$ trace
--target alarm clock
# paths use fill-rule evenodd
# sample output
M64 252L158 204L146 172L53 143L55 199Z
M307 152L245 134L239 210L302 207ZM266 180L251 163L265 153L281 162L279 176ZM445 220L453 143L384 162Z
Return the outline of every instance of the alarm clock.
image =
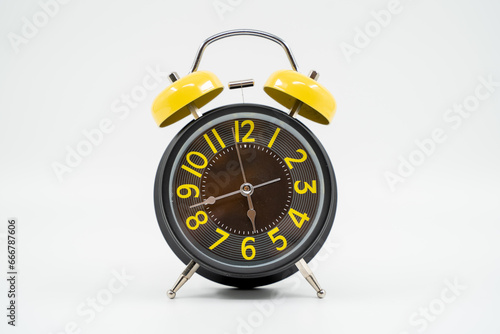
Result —
M214 282L245 289L269 284L282 280L299 270L322 299L326 294L307 264L321 248L333 225L337 200L337 187L333 168L326 151L316 136L299 120L298 116L320 124L330 124L336 109L336 102L327 89L317 82L318 73L312 70L308 76L298 73L297 64L288 45L280 38L266 32L251 30L231 30L209 37L200 46L189 74L181 78L174 72L170 76L172 84L159 94L153 102L152 115L158 127L165 127L191 115L195 118L179 132L165 150L157 171L154 187L154 201L157 219L164 238L177 257L187 266L167 294L169 298L174 298L177 292L195 272ZM213 72L197 70L205 50L213 42L233 36L252 36L264 38L279 44L284 50L293 69L275 71L264 84L264 92L288 110L281 110L261 104L245 103L226 105L203 113L199 110L220 94L225 87ZM228 83L231 90L253 86L253 80L240 80Z

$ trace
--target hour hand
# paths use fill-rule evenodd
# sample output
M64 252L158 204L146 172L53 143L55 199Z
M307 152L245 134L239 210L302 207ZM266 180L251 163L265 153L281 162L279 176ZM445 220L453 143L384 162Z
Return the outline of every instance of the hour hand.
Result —
M255 220L256 216L256 212L253 206L253 205L250 194L249 196L248 194L247 197L249 205L249 209L247 212L247 216L250 220L252 224L253 230L253 232L256 232Z

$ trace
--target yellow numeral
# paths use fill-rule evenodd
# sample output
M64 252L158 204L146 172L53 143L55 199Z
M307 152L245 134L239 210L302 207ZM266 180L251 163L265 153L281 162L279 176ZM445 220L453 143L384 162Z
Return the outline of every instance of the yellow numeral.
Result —
M187 171L200 178L201 178L202 174L184 165L182 165L182 169L186 170Z
M275 132L268 145L269 148L271 148L275 141L277 137L279 132L280 132L280 128L278 127Z
M291 162L295 162L299 163L304 162L307 158L307 154L304 150L300 149L299 148L296 152L300 153L302 156L301 158L297 159L288 157L284 159L290 169L293 169L293 164L292 166Z
M277 250L280 251L286 248L287 244L287 242L284 236L280 235L276 236L273 235L280 231L279 230L277 226L276 228L272 229L268 234L274 244L276 241L281 240L283 244L281 247L276 247Z
M220 145L222 149L226 147L224 143L219 135L215 129L212 129L212 132L215 137ZM204 134L204 137L207 142L214 153L217 153L217 150L214 145L210 139L207 134Z
M217 228L216 232L222 235L222 237L216 242L211 246L208 248L211 250L213 249L220 244L229 237L229 233L226 232L218 228Z
M186 159L190 165L196 168L201 169L205 168L207 166L208 162L206 157L202 154L198 152L192 151L187 154ZM203 164L197 164L192 161L191 160L191 156L194 155L199 157L203 160Z
M246 237L243 241L242 243L241 250L243 258L247 260L251 260L255 257L256 251L254 246L250 245L246 246L247 241L250 241L255 242L255 238L253 237ZM247 254L247 250L250 250L251 253L249 257Z
M306 213L300 213L297 211L291 208L289 211L289 214L291 218L297 227L299 228L303 225L304 221L309 221L310 218L308 217ZM297 220L296 216L300 217L300 221Z
M191 197L192 193L191 189L194 189L195 191L195 197L199 197L200 191L198 187L194 185L190 184L186 184L179 186L177 189L177 196L181 198L187 198ZM184 190L182 189L186 190L186 193L184 194L181 193L181 190Z
M199 226L200 225L204 224L208 221L208 217L206 213L203 211L198 211L195 216L188 217L186 221L186 224L188 228L192 230L196 230ZM195 219L196 223L195 225L191 225L190 221L191 221ZM201 220L197 217L201 216L203 217L202 220Z
M201 153L192 151L187 154L186 159L189 164L193 167L198 169L202 169L206 167L208 165L208 161L206 157L202 154ZM200 178L201 178L201 173L200 173L189 167L185 165L180 166L185 170ZM193 155L197 156L203 160L203 164L197 164L191 160L191 159L192 154Z
M250 120L246 120L241 123L241 127L242 129L245 125L249 125L250 128L246 135L242 138L242 142L253 142L256 140L253 138L249 138L249 137L253 131L255 126L254 127L254 122ZM239 121L235 121L235 136L236 142L239 142Z
M312 186L306 182L304 182L304 188L300 189L299 186L300 182L303 182L301 181L296 181L294 185L294 190L299 194L304 194L308 191L312 191L310 192L315 193L317 192L316 181L317 180L312 180Z

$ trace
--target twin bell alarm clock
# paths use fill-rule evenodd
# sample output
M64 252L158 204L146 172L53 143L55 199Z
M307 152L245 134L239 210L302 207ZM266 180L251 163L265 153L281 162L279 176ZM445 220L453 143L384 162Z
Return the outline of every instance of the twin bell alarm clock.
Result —
M318 73L312 70L308 76L298 72L297 64L290 49L282 39L266 32L251 30L231 30L210 37L202 43L189 74L181 78L175 73L170 74L171 84L155 98L151 113L157 125L162 128L191 115L193 119L175 137L165 150L159 165L154 186L154 201L157 219L162 233L169 246L186 267L167 295L172 299L195 272L214 282L241 288L252 288L280 281L299 270L321 298L326 295L307 264L321 248L333 225L337 200L337 190L334 171L326 151L318 139L297 117L301 116L310 121L326 125L330 123L336 110L335 100L326 88L317 82ZM278 70L270 75L263 87L265 93L283 106L282 110L261 104L245 103L227 105L202 113L202 108L222 93L224 86L213 72L198 70L205 49L215 41L236 36L251 36L264 38L280 45L284 49L292 69ZM253 80L241 80L228 83L229 89L242 89L253 85Z

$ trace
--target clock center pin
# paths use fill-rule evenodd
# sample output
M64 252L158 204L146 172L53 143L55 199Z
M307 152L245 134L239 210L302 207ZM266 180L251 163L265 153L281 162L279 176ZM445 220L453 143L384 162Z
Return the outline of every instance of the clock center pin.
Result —
M254 188L252 184L248 183L243 183L240 188L240 191L243 196L248 196L253 194L254 190Z

